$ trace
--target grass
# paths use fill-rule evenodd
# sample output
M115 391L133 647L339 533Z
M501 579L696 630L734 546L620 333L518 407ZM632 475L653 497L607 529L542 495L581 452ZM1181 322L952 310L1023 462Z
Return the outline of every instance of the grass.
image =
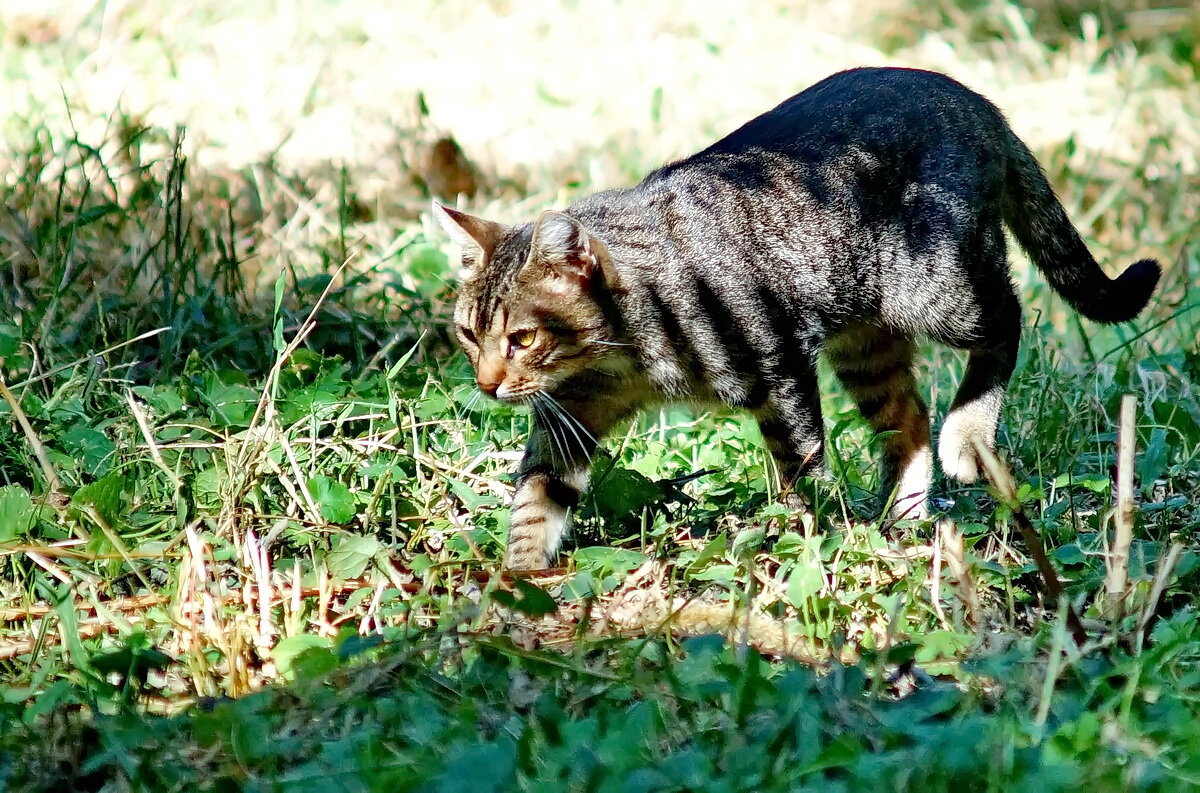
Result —
M10 790L534 789L633 790L915 789L1177 790L1200 784L1194 704L1200 692L1196 530L1200 525L1200 261L1190 238L1197 221L1197 65L1183 9L953 3L832 13L815 5L685 14L668 2L636 15L605 3L551 4L534 11L450 4L417 12L277 2L222 14L217 3L182 12L124 3L30 11L0 19L6 81L0 256L0 777ZM617 183L693 148L837 66L890 61L948 69L998 100L1032 144L1100 259L1114 265L1152 254L1168 265L1159 296L1137 324L1108 329L1080 322L1018 261L1028 327L1005 415L1001 450L1015 487L937 485L943 519L880 533L869 431L825 373L826 420L838 486L822 502L822 526L793 525L771 500L768 458L746 416L668 411L644 417L607 442L561 569L524 582L498 575L512 468L527 433L523 412L474 400L469 367L443 328L453 290L447 246L428 223L431 150L451 132L474 162L475 209L509 220ZM953 352L931 347L922 355L931 400L943 415L962 365ZM1136 474L1137 517L1127 553L1115 543L1114 474ZM1134 464L1116 464L1121 402L1137 397ZM1056 603L1034 559L1042 543L1064 591ZM1105 591L1119 571L1128 577L1115 599ZM298 47L328 54L296 65ZM432 116L414 110L422 88Z

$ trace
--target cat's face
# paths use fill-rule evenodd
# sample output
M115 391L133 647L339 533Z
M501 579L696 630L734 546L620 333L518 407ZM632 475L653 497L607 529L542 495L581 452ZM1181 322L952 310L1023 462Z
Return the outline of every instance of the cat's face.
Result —
M560 213L545 213L537 223L507 227L441 207L434 208L441 222L463 249L462 281L454 313L455 335L472 362L480 390L502 401L519 402L543 392L552 396L562 383L616 355L620 345L605 310L604 248L574 220Z

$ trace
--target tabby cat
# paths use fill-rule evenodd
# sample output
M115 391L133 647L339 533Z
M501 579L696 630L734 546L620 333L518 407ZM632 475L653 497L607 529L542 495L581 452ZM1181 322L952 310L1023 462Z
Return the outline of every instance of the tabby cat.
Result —
M1156 261L1139 260L1113 281L1104 275L1078 235L1031 153L988 100L944 75L911 69L860 68L833 75L746 124L700 153L653 171L637 187L601 192L529 223L505 226L438 205L434 213L462 250L463 279L454 315L457 337L470 358L480 390L500 401L527 404L534 410L532 434L518 476L505 564L515 570L549 566L586 483L597 439L642 407L674 401L717 403L752 411L778 467L785 493L798 477L822 472L823 432L816 372L817 355L823 353L873 429L883 433L884 478L896 516L924 517L932 464L929 415L912 373L914 338L927 337L969 353L965 374L940 432L938 454L944 474L965 483L980 474L972 435L992 448L1006 385L1014 369L1022 325L1021 308L1007 269L1005 224L1053 288L1083 315L1106 324L1130 320L1145 306L1161 274Z

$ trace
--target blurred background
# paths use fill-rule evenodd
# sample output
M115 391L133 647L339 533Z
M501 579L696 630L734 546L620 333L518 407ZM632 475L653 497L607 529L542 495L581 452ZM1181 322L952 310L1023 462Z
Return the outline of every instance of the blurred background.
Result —
M267 162L295 172L341 165L363 174L354 183L362 201L383 208L404 203L407 171L429 169L427 160L406 149L416 131L432 127L453 137L481 177L477 203L505 196L498 210L512 212L511 198L560 202L576 186L602 187L627 183L660 162L684 155L834 71L858 65L908 65L944 71L984 93L1006 111L1018 133L1042 153L1069 143L1073 167L1091 172L1098 158L1137 163L1156 137L1171 140L1169 151L1155 151L1157 170L1195 174L1200 146L1196 42L1200 10L1184 0L1031 0L948 0L821 2L810 0L708 3L559 0L536 2L342 2L294 0L168 2L137 0L5 0L2 19L4 87L0 109L10 135L23 119L45 122L53 132L106 140L117 121L167 130L187 126L186 150L199 168L236 169Z

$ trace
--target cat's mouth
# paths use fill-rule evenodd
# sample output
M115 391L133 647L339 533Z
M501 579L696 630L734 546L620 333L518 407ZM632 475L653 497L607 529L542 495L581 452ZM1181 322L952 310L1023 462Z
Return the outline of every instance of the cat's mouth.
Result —
M507 384L501 384L489 395L498 401L508 404L518 404L531 400L544 390L535 384L520 384L512 387Z

